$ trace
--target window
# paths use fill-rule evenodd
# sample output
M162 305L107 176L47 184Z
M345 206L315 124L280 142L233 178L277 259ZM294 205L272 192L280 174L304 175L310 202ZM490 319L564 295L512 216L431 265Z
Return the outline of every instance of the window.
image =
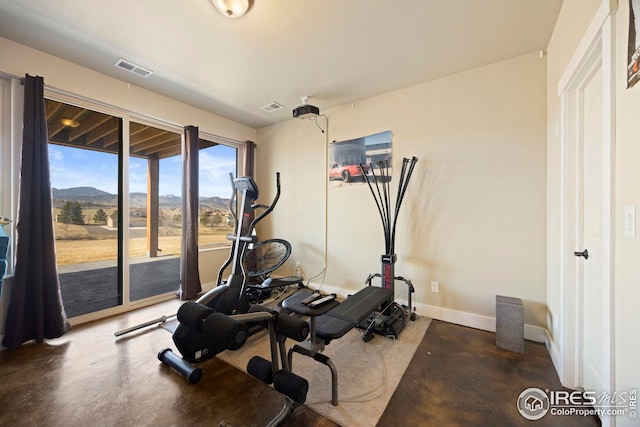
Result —
M130 119L128 113L111 107L79 100L72 96L46 90L45 106L49 136L49 155L54 211L56 254L63 301L68 317L84 316L103 309L109 314L125 310L132 306L174 297L179 284L182 224L181 206L182 170L182 127L147 119ZM238 149L242 146L213 135L201 135L200 185L202 210L221 217L205 227L199 224L201 245L207 249L227 245L226 235L233 227L227 224L228 201L232 190L228 172L236 174ZM15 218L20 159L21 113L20 96L12 100L9 95L21 93L19 80L0 78L0 170L2 181L0 197L0 215ZM15 223L4 228L7 234L13 233ZM88 320L98 317L94 315L82 318Z
M229 211L229 202L233 191L231 183L230 172L235 179L237 168L237 148L218 144L212 146L201 148L199 152L199 167L200 221L198 229L199 248L208 248L226 246L230 245L225 236L234 231L234 220Z

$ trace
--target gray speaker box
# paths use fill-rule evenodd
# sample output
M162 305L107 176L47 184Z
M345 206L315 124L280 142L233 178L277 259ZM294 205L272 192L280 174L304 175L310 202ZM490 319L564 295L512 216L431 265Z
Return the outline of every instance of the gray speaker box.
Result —
M502 296L496 296L496 347L517 353L524 353L524 308L521 299L517 298Z

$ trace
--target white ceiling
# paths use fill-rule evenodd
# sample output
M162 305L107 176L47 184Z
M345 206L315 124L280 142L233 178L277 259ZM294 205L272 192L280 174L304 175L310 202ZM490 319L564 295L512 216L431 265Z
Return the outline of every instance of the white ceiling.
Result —
M256 128L290 119L292 109L301 104L300 97L307 95L310 103L322 110L546 48L563 0L256 0L246 16L236 19L225 18L206 0L0 0L0 35L78 64ZM112 66L119 57L154 71L153 75L145 79ZM275 100L286 108L270 113L262 111L260 107Z

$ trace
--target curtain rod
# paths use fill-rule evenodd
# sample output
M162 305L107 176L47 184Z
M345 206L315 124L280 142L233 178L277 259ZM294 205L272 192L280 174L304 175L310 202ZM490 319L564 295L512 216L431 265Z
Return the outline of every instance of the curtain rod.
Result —
M185 125L181 125L170 121L132 111L124 108L115 106L107 103L72 93L68 91L49 85L45 83L45 88L53 92L61 95L79 99L85 102L92 103L104 107L124 112L130 115L136 116L154 121L162 122L164 124L184 128ZM241 144L244 142L235 139L205 132L206 134L223 142L230 142L236 144ZM2 76L20 81L23 86L25 77L17 76L0 70L0 76Z

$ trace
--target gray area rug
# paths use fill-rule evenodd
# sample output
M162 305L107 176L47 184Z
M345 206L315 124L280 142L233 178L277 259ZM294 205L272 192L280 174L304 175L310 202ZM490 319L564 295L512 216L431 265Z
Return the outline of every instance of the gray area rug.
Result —
M340 339L332 341L325 349L323 354L331 358L338 371L338 406L331 405L331 377L329 368L308 357L296 353L293 357L293 372L307 379L310 385L305 405L342 426L371 427L377 424L421 341L432 319L418 317L414 322L409 322L397 340L387 338L377 335L372 341L365 343L359 330L353 329ZM246 345L238 351L225 351L216 357L246 372L246 366L251 357L258 355L270 360L269 340L266 331L250 337ZM293 345L293 341L289 340L286 347Z

